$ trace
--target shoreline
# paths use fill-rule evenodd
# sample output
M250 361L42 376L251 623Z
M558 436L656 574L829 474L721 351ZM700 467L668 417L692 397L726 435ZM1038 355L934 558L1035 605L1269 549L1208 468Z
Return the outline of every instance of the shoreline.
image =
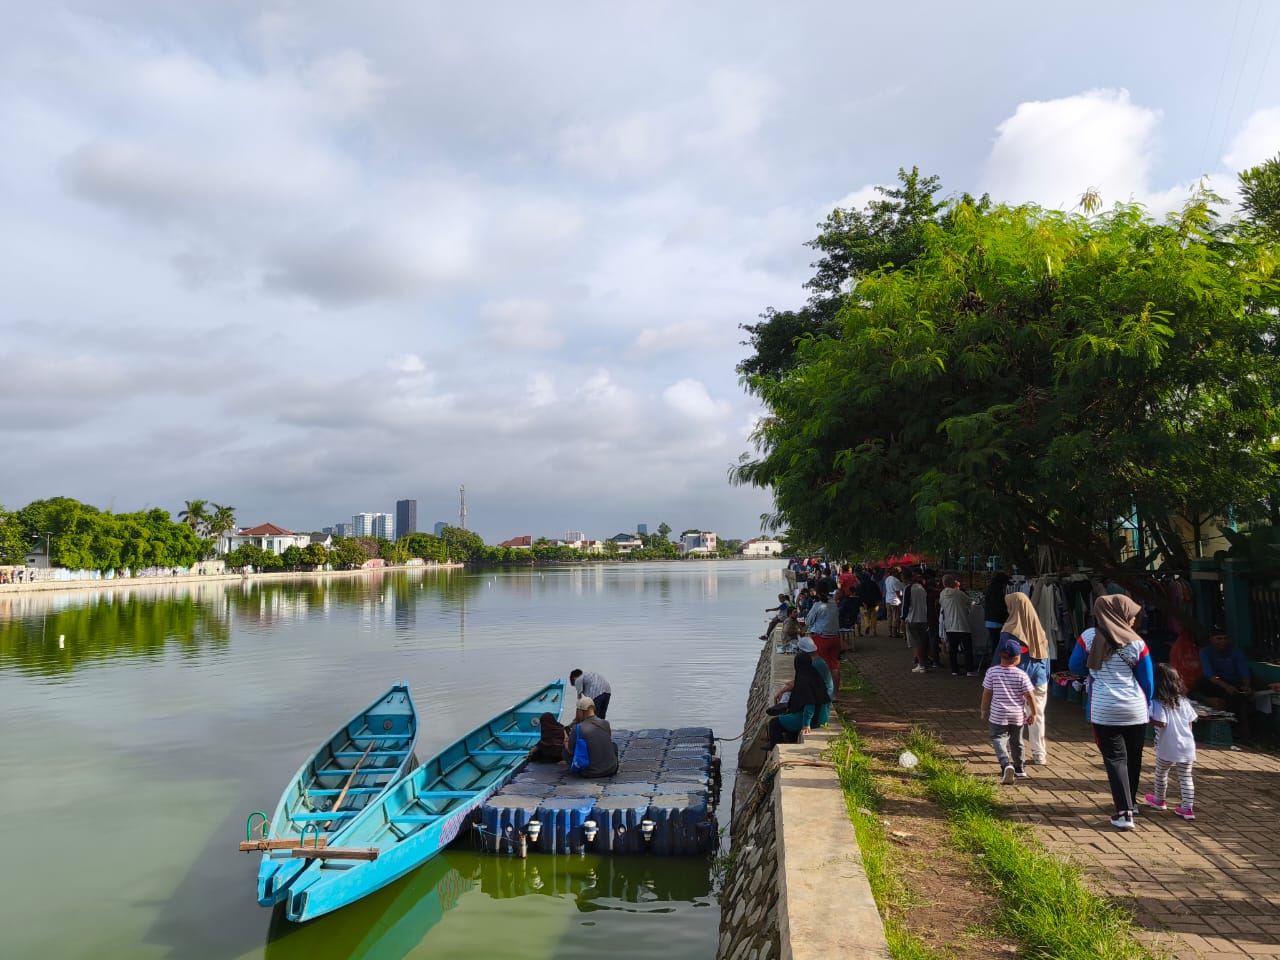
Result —
M87 580L52 580L0 585L0 596L18 594L82 590L116 589L134 587L153 587L177 584L260 581L312 580L330 578L343 578L380 574L391 571L448 570L463 568L465 564L452 562L416 565L402 565L353 570L277 571L253 573L186 574L173 576L136 577Z

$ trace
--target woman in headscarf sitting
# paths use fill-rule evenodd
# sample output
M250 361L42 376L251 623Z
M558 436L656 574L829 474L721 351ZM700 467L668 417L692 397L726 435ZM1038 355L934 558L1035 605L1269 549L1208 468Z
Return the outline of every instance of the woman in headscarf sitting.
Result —
M1135 826L1133 813L1140 779L1146 727L1154 686L1152 662L1145 641L1133 630L1142 607L1129 597L1117 594L1099 597L1092 606L1096 627L1084 631L1070 657L1069 668L1073 674L1082 675L1087 668L1089 680L1089 719L1103 760L1116 811L1110 822L1117 829L1132 830Z
M819 707L831 702L825 683L812 661L811 654L807 652L797 653L794 661L795 675L794 684L787 705L788 712L772 718L769 723L769 749L782 742L795 743L800 733L808 733Z
M544 712L539 719L541 738L530 753L530 761L538 763L563 763L567 740L568 728L559 722L557 716L549 712Z
M1045 736L1045 715L1050 677L1050 662L1048 654L1048 640L1031 600L1024 594L1016 592L1003 597L1007 610L1007 616L1001 628L999 640L1012 639L1020 644L1022 651L1019 667L1027 674L1033 685L1033 695L1037 707L1035 720L1027 729L1032 764L1042 765L1047 763L1047 752ZM998 646L992 665L999 661Z

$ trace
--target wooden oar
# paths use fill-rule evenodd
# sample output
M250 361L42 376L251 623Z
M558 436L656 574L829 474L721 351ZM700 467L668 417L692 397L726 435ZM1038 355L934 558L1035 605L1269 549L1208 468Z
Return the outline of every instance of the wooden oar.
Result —
M361 766L377 741L370 742L362 755L353 768L348 778L331 811L336 813L339 809L347 794ZM326 826L325 830L330 829L331 820Z
M380 848L327 848L301 847L290 850L290 858L313 859L335 859L376 860L380 852Z

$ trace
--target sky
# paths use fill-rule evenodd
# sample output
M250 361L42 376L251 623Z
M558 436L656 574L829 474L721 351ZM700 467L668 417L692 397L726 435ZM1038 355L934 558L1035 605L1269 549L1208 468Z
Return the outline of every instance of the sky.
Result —
M1280 151L1280 5L1262 0L1056 4L920 2L912 5L731 3L487 4L118 0L0 3L0 420L0 503L10 509L57 494L120 512L200 498L234 506L240 523L312 530L416 498L420 527L458 519L458 486L467 486L468 526L491 542L522 535L603 537L661 523L742 538L758 535L769 493L727 483L761 408L741 387L734 366L747 355L739 325L804 302L817 226L834 206L862 205L903 166L941 176L946 194L987 191L1000 201L1070 208L1091 187L1108 203L1135 200L1159 214L1176 208L1202 176L1231 198L1237 172Z

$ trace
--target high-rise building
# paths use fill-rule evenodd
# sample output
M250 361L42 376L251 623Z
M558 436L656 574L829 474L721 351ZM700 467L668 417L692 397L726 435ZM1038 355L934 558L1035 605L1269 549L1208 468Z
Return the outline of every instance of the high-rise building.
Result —
M444 529L448 524L444 521L439 521L434 524L433 529L434 535L438 537L441 536Z
M648 533L648 528L647 523L638 523L636 531L638 535L642 536L646 536Z
M399 539L409 534L417 532L417 499L406 499L396 501L395 528L395 538Z
M350 523L336 523L332 528L334 536L349 537L353 536L353 525Z
M394 535L394 517L388 513L367 513L352 515L353 536L382 538L390 540Z
M321 527L321 532L327 535L331 535L335 533L335 527L331 526Z
M586 539L583 531L566 531L565 539L567 542L574 543L582 541Z

